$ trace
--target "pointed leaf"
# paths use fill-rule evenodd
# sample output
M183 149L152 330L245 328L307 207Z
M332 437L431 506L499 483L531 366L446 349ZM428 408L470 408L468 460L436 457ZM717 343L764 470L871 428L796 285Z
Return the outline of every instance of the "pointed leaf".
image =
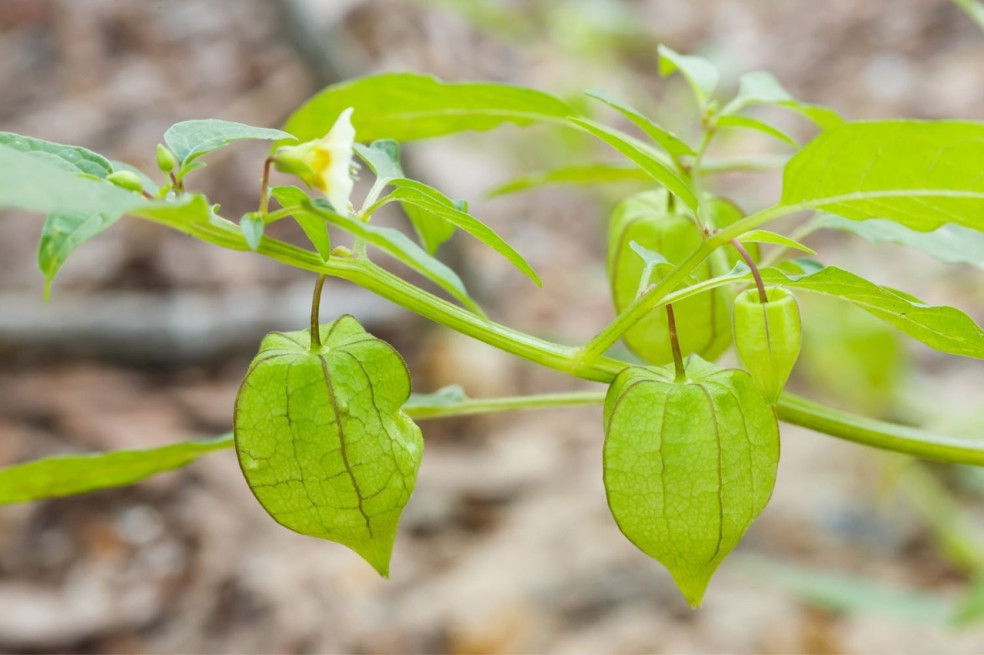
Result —
M446 220L441 216L410 202L404 202L402 207L420 240L429 254L434 255L439 247L453 236L456 229L455 224Z
M112 164L103 156L79 146L66 145L7 132L0 132L0 146L5 146L33 156L69 172L85 174L100 178L104 178L114 171Z
M836 229L857 235L872 243L890 242L920 250L943 262L968 264L980 269L984 269L984 234L958 225L946 224L930 232L917 232L892 221L881 219L871 219L860 221L848 220L836 215L828 214L818 218L818 224L821 229Z
M594 184L650 181L652 177L633 163L627 162L601 162L590 164L568 166L518 177L492 189L486 193L487 198L519 192L538 187L553 184L589 185Z
M374 226L354 218L337 214L325 203L319 200L305 201L304 208L314 215L379 248L430 280L456 298L465 306L478 314L482 314L482 310L468 294L462 282L456 273L438 260L429 255L398 230Z
M294 140L293 136L280 130L251 126L240 123L215 119L182 121L170 127L164 134L165 143L178 159L181 169L198 157L228 145L234 141L246 139L271 140Z
M354 151L363 159L380 181L384 182L392 179L405 177L400 162L400 144L394 140L386 139L380 139L367 146L360 144L354 144Z
M232 435L228 434L211 439L185 442L154 448L86 454L60 455L13 465L0 470L0 504L18 503L48 498L62 497L133 484L151 476L191 464L200 457L213 451L231 447Z
M479 82L443 82L431 76L412 73L383 73L329 86L306 102L291 115L285 126L286 130L302 140L317 138L327 132L339 114L349 106L355 109L352 117L359 142L369 142L379 139L402 141L436 137L468 130L488 130L508 122L525 125L541 122L558 122L574 112L567 104L556 98L540 91L502 84Z
M538 285L542 283L533 269L521 255L489 227L476 218L458 208L454 202L435 189L417 181L404 178L392 181L396 189L383 200L387 202L398 201L404 205L413 205L422 211L461 229L484 243L503 256Z
M984 160L984 124L965 121L947 121L931 122L899 120L892 121L848 123L820 134L791 159L785 168L782 201L783 205L825 210L853 220L876 218L890 219L914 230L929 231L951 222L984 232L984 175L980 175L980 162Z
M766 243L780 245L789 248L805 252L811 255L816 255L816 251L795 240L783 235L764 230L752 230L741 235L738 240L743 243Z
M673 171L653 150L629 136L615 129L587 119L571 118L572 123L593 134L635 163L644 171L667 188L671 192L692 209L696 210L697 204L697 198L690 186Z
M896 290L880 286L850 272L834 267L826 267L819 271L802 276L788 275L774 268L762 269L761 274L765 282L840 298L853 304L894 326L901 331L935 349L947 353L981 359L984 355L984 330L965 314L956 308L945 306L928 306L913 297Z
M267 334L244 380L236 401L234 433L237 453L244 476L258 501L277 522L299 533L342 543L363 557L384 577L388 577L390 557L400 516L414 488L424 446L420 430L401 409L411 393L410 375L402 358L389 344L366 333L354 318L348 315L320 327L323 347L312 350L309 331Z
M262 216L257 212L251 212L242 216L240 220L240 227L247 244L252 251L257 251L264 234L265 223Z
M822 129L831 129L844 123L844 119L832 109L818 105L801 102L792 97L772 74L764 71L757 71L742 75L739 81L739 94L722 110L722 114L734 114L749 106L765 104L787 108L801 114Z
M599 90L591 90L586 92L588 96L595 98L617 110L631 121L671 155L683 155L692 156L696 155L695 151L687 144L678 137L653 121L634 108L616 99L605 91Z
M699 56L687 55L681 55L663 44L658 47L660 75L668 76L678 71L685 77L701 107L705 107L711 99L719 81L719 75L717 69L707 60Z
M717 121L717 125L721 127L734 127L755 130L773 137L794 147L798 146L795 140L782 131L775 127L758 119L740 116L722 116Z

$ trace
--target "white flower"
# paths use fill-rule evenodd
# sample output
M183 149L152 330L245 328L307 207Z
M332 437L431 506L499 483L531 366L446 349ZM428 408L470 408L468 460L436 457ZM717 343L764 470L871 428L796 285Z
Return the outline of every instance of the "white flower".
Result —
M355 132L351 119L353 108L349 107L341 113L327 134L319 139L292 146L285 146L278 149L275 156L275 166L279 171L296 175L310 187L320 189L337 213L350 214L350 198L354 185L351 170Z

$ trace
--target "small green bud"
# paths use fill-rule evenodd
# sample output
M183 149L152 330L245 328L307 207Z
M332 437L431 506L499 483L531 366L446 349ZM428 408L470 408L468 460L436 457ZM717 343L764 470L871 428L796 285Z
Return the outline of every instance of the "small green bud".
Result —
M168 148L161 144L158 144L156 150L156 159L158 168L165 174L172 172L177 164L177 161L175 156Z
M119 187L132 191L142 192L143 186L141 178L133 172L126 170L121 170L109 174L106 179L113 184Z
M750 289L739 294L735 301L733 318L736 348L742 362L751 374L756 385L771 403L776 401L786 383L799 354L802 341L802 331L799 309L795 297L787 290L780 288L768 288L765 293L769 301L761 304L757 289Z

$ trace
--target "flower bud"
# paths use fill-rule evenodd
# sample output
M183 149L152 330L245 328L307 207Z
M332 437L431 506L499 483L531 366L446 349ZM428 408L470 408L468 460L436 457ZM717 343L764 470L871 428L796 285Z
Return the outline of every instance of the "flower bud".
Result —
M156 160L158 168L165 174L169 173L174 170L177 163L175 155L167 148L163 144L158 144L156 148Z
M108 181L117 186L132 191L142 191L143 187L141 178L133 172L126 170L121 170L109 174L106 178Z
M801 320L798 305L794 296L785 289L774 287L766 289L768 302L761 304L757 289L750 289L739 294L735 301L734 312L734 328L736 348L741 361L751 374L756 385L767 399L774 403L778 398L792 370L800 351L802 340Z

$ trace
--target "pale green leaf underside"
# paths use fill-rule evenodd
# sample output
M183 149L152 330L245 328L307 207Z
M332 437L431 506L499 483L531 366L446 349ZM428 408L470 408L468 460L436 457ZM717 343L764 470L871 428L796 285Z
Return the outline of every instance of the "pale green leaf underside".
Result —
M659 68L661 75L666 76L678 71L685 77L700 105L704 106L708 103L717 87L719 79L718 71L712 63L702 57L691 55L681 55L663 44L658 47L659 61Z
M687 383L665 382L666 372L634 367L621 372L611 385L605 404L604 480L609 506L620 529L639 549L667 566L689 604L698 606L711 576L768 502L774 485L779 454L779 433L775 415L746 372L737 370L689 374Z
M387 139L403 141L436 137L468 130L488 130L507 122L523 125L546 121L559 122L573 112L567 104L549 94L526 88L486 82L443 82L431 76L412 73L385 73L357 79L328 87L314 96L292 114L285 125L285 130L302 140L317 138L326 133L340 113L349 106L354 108L352 119L359 142Z
M74 173L81 173L97 177L104 178L114 171L112 164L105 157L81 147L52 142L7 132L0 132L0 145L31 155L66 171Z
M874 243L889 242L910 247L924 252L945 263L967 264L984 270L984 234L959 225L946 224L930 232L917 232L891 221L883 219L873 219L861 221L855 221L832 215L825 215L818 218L818 227L822 229L835 229L852 233Z
M666 188L692 209L697 210L697 198L690 186L681 178L648 146L614 128L586 119L570 118L571 123L594 135L635 163L644 171Z
M917 231L930 231L950 222L984 232L984 174L981 163L984 159L984 124L964 121L899 121L849 123L822 133L802 149L785 167L782 205L824 210L855 220L882 218L892 220Z
M241 468L256 498L276 521L297 532L341 543L363 556L382 576L388 576L389 562L400 514L412 494L424 446L420 430L401 409L410 394L410 377L402 358L391 346L365 332L353 317L345 316L321 327L323 350L310 353L309 332L273 333L266 337L244 380L236 402L234 435Z
M0 469L0 504L18 503L47 498L62 497L133 484L151 476L188 465L207 453L230 447L233 441L230 434L211 439L185 442L154 448L135 450L123 450L106 453L80 454L53 456Z
M276 141L285 139L293 140L293 136L280 130L251 126L235 122L216 119L203 119L180 122L170 127L164 134L164 141L179 160L179 165L183 166L200 156L225 146L237 140L251 139Z
M822 129L831 129L844 123L844 119L832 109L799 101L792 97L772 74L764 71L756 71L742 75L739 81L739 94L722 110L722 114L732 114L750 106L763 104L783 107L799 113L813 122Z
M552 184L586 185L608 183L634 183L650 181L652 177L632 162L602 162L598 163L568 166L518 177L494 188L487 192L487 198L514 193Z
M761 270L765 282L841 298L885 321L912 337L937 350L951 354L984 359L984 330L968 316L956 308L945 306L927 306L898 291L877 285L850 272L834 267L827 267L809 275L790 277L775 268Z

